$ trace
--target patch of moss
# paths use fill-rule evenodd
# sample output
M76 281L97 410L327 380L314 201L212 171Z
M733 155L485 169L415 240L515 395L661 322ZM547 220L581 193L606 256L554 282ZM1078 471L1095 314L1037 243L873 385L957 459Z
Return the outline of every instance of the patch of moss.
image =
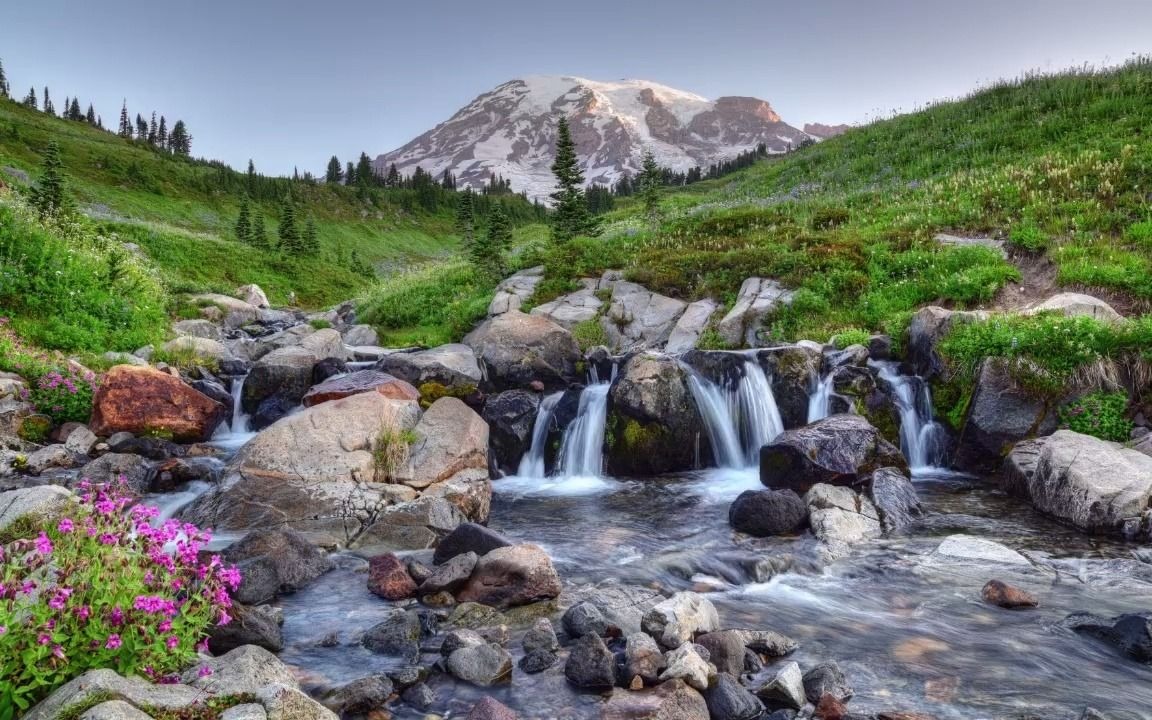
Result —
M435 382L428 382L420 385L418 389L420 394L420 404L425 410L438 400L444 397L453 397L462 399L475 393L477 389L476 385L448 386Z
M206 698L184 707L175 709L158 707L145 704L139 705L138 709L156 720L218 720L226 710L240 705L259 702L255 695L248 693L234 695ZM101 692L92 695L80 702L66 708L56 716L57 720L76 720L89 710L103 703L120 699L117 694L106 692Z
M22 420L17 430L18 437L28 442L37 443L41 443L47 439L52 427L52 421L48 416L36 414L26 417Z
M33 538L42 530L43 518L37 518L33 516L23 516L18 518L6 527L0 530L0 547L20 539Z
M933 384L932 389L933 408L937 419L943 419L953 431L959 431L963 424L974 388L971 382L966 381L959 376L949 380Z

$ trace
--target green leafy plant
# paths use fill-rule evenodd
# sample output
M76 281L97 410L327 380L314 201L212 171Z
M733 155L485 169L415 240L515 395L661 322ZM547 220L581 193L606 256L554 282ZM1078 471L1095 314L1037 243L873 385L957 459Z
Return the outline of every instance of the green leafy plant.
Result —
M1036 224L1031 222L1024 222L1013 227L1009 233L1009 243L1015 248L1030 252L1040 252L1048 247L1048 238Z
M318 330L331 328L332 326L331 322L325 319L321 318L314 318L309 321L309 325L315 329Z
M32 403L39 413L47 416L56 424L62 424L66 422L88 422L92 410L93 398L98 382L97 376L90 371L80 371L74 368L70 368L63 372L54 370L42 375L30 389L24 391L24 400Z
M1061 427L1109 441L1123 442L1130 439L1133 423L1124 416L1128 405L1128 396L1122 392L1098 392L1087 395L1064 406L1059 412L1059 420Z
M79 504L33 537L19 539L6 546L0 558L0 678L0 720L10 720L67 681L93 668L111 668L124 675L135 674L166 681L193 662L211 625L230 623L231 595L241 580L235 567L224 567L217 555L203 562L198 555L211 536L193 526L172 519L154 527L159 509L141 504L130 508L133 499L119 489L95 486L83 481ZM109 582L109 573L114 570L116 582Z
M848 328L834 333L831 338L831 343L838 349L843 349L853 345L867 345L871 335L869 331L857 328Z
M599 317L584 321L574 325L571 330L573 337L582 351L586 351L594 347L608 344L608 338L601 324Z

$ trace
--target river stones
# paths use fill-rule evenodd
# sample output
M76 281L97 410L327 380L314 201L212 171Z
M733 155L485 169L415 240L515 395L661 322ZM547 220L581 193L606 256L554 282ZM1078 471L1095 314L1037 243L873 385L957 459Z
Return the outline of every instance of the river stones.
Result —
M901 530L910 525L924 512L911 480L903 472L896 468L887 467L876 470L870 477L868 484L869 497L879 513L884 532L893 532Z
M1078 634L1095 638L1112 646L1130 659L1141 663L1152 664L1152 613L1147 612L1122 615L1109 619L1084 612L1070 615L1061 622L1061 626Z
M760 450L760 480L769 488L790 488L798 492L806 492L815 484L856 485L878 468L893 467L906 472L907 463L899 449L887 441L880 432L865 419L857 415L842 414L834 415L801 428L787 430Z
M464 343L472 348L482 367L488 389L497 391L506 389L527 388L534 382L539 382L548 390L560 390L579 377L577 366L582 357L579 347L569 331L545 317L524 314L517 309L488 319L464 338Z
M666 666L666 661L663 653L654 639L646 633L639 632L627 635L623 656L623 661L620 668L620 681L624 684L631 685L635 679L639 678L641 685L650 686L657 683L660 673Z
M805 696L809 702L819 703L824 696L828 695L841 702L846 702L854 696L854 691L836 662L826 662L815 666L803 675L803 684Z
M95 484L115 484L122 481L128 489L137 494L144 494L150 491L153 472L151 465L145 457L134 454L111 452L103 455L87 463L80 469L79 477L84 478ZM29 465L34 465L30 458Z
M456 397L442 397L434 402L425 412L413 430L416 439L409 444L407 462L390 472L390 480L418 489L424 489L431 485L456 479L488 481L488 426L480 416Z
M512 656L497 644L485 643L480 645L471 645L459 648L447 656L446 668L451 675L462 681L479 686L490 686L510 681L512 673Z
M491 458L495 467L501 471L510 474L515 472L522 457L529 450L534 425L540 403L540 394L522 390L510 390L488 398L483 409L482 416L489 426Z
M430 576L419 585L419 593L423 596L441 592L454 593L466 585L474 570L479 558L474 552L468 552L456 556L435 568Z
M679 592L656 605L643 616L642 629L653 637L662 647L674 649L689 641L698 634L719 630L719 619L715 606L706 598L693 592Z
M561 621L565 632L572 638L579 638L586 634L592 633L602 637L607 634L609 625L600 609L588 602L578 602L567 609L563 615Z
M795 662L789 662L782 665L772 678L765 683L756 693L769 709L784 709L799 710L804 706L806 699L802 673L799 664Z
M139 435L160 433L178 442L203 442L210 438L226 413L224 406L192 388L176 377L152 368L120 365L112 368L104 376L94 396L90 429L98 436L108 436L120 431L127 431Z
M528 604L542 600L558 597L561 591L559 578L548 555L538 546L531 543L493 549L480 558L467 584L457 595L458 602L475 602L501 609Z
M666 666L659 676L660 681L675 679L682 680L695 689L703 692L707 690L712 680L716 675L716 669L701 654L699 647L691 643L686 643L665 654Z
M370 651L375 653L404 659L410 662L417 660L420 654L419 642L422 632L419 616L414 612L394 608L383 620L365 632L360 643Z
M253 414L264 400L275 395L285 399L288 403L299 404L313 383L313 368L320 359L313 351L298 345L294 345L273 350L255 362L244 381L242 397L242 407L248 414Z
M472 708L467 716L467 720L519 720L519 715L515 712L490 696L485 696L478 701Z
M453 531L443 538L437 547L433 556L433 563L438 565L446 562L457 555L467 552L472 552L479 556L483 556L495 549L512 546L513 541L492 529L476 523L468 522L459 525Z
M365 392L376 392L386 397L399 400L419 400L420 394L412 385L389 374L373 370L362 370L341 376L331 377L310 388L302 399L302 404L307 407Z
M394 601L402 600L411 597L416 593L417 585L408 572L406 565L394 554L389 553L369 558L367 589L374 594L387 600Z
M434 383L444 387L462 390L474 390L482 382L483 376L472 348L464 344L447 344L426 350L414 352L397 352L386 355L376 364L376 369L396 376L418 387L428 383Z
M276 528L252 531L222 553L224 561L238 565L242 578L236 598L241 602L254 605L270 601L279 593L289 593L297 591L332 569L333 565L327 554L312 544L301 534L291 529Z
M729 508L729 523L736 530L757 537L794 533L807 523L807 508L801 498L792 490L786 489L779 491L770 490L748 491L741 493Z
M1016 443L1030 437L1048 435L1056 429L1057 417L1055 405L1044 397L1020 387L1013 377L1005 360L990 357L983 362L974 387L957 445L956 460L964 468L991 469L997 466Z
M593 633L588 633L579 638L572 647L564 669L565 676L570 683L581 688L609 688L615 685L615 656L606 646L601 638Z
M981 594L983 601L1007 609L1031 608L1039 605L1036 597L1031 593L998 580L990 580L982 589Z
M227 625L214 625L209 632L208 643L209 648L214 655L220 655L245 645L255 645L274 653L280 652L283 648L283 638L280 626L270 606L249 606L233 603L230 613L233 619Z
M322 704L339 714L359 715L383 708L393 691L393 682L385 675L375 675L355 680L331 691L325 695Z
M745 688L732 676L725 672L719 672L715 682L703 693L712 720L756 720L765 710L764 706L758 698Z
M681 680L674 679L644 690L632 691L619 688L614 689L602 709L600 716L601 720L709 720L709 712L704 698L694 689Z

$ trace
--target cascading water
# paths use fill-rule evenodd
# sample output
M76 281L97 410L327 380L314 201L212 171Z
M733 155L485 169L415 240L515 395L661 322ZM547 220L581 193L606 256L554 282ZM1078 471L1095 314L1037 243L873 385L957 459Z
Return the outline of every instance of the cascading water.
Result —
M537 478L541 479L546 477L545 456L547 442L556 408L563 396L564 392L558 392L544 398L540 404L533 428L532 442L529 449L522 458L518 467L517 476L525 478Z
M611 386L610 381L587 386L581 393L577 417L565 431L561 447L556 471L558 475L566 477L599 477L603 469L603 449L607 416L608 393Z
M745 361L741 377L722 386L692 371L689 376L689 386L705 424L717 463L721 468L742 468L758 465L760 448L770 442L783 431L783 424L768 377L759 363L750 359Z
M831 400L834 393L834 372L829 372L821 378L815 378L814 388L810 396L807 417L807 422L812 423L827 417L831 411Z
M947 435L943 426L935 421L930 388L919 376L900 375L898 365L892 362L873 362L872 365L878 369L880 377L892 387L895 393L895 402L901 418L901 448L914 474L922 474L929 471L942 468L946 465Z
M213 444L229 449L237 449L257 434L249 430L249 416L244 412L242 404L243 386L247 375L233 377L231 385L232 411L232 418L229 425L221 425L217 430L213 439Z

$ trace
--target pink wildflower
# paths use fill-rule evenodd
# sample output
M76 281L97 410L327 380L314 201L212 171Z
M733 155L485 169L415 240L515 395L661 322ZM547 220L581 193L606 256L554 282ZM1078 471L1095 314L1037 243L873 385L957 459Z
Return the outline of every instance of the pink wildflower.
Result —
M38 553L46 556L51 554L53 550L53 546L50 540L42 530L35 541L35 548Z
M107 649L112 649L112 650L120 648L122 643L119 635L114 633L109 635L104 646Z
M65 534L70 533L74 528L74 524L72 520L68 518L63 518L59 523L57 527L58 532Z

